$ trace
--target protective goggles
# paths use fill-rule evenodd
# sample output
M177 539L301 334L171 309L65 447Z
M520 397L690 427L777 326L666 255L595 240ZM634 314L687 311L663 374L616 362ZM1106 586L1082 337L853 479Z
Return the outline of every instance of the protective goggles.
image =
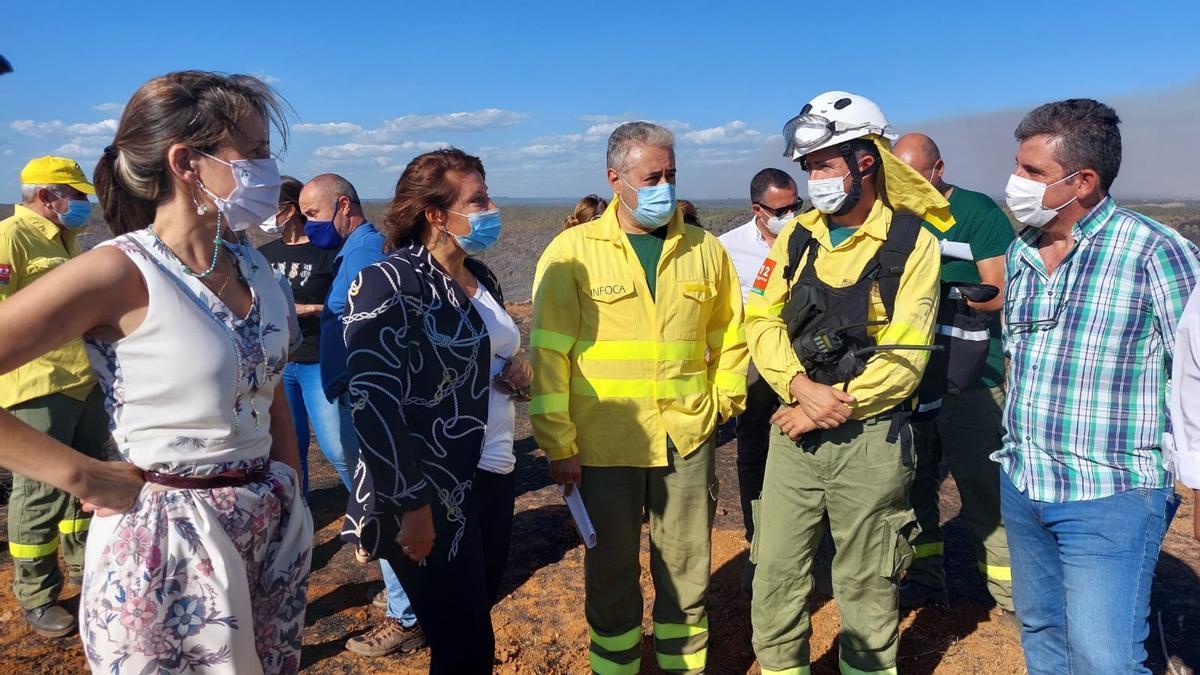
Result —
M858 131L863 133L852 134L850 138L861 137L872 133L881 135L886 131L873 124L851 124L840 121L832 121L820 115L802 114L793 118L786 123L783 130L786 145L783 156L790 158L805 155L824 146L835 136L844 136Z

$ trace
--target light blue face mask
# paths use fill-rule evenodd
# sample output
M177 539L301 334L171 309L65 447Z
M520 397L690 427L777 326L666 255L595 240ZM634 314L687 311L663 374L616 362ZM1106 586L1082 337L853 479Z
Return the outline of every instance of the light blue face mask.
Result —
M68 200L68 207L66 212L56 214L61 225L65 228L72 230L78 229L84 225L88 219L92 210L92 203L87 200Z
M453 235L461 248L469 255L478 255L490 248L497 242L501 234L502 222L500 212L497 208L485 211L466 214L452 211L448 212L466 217L470 226L470 232L466 235Z
M676 210L676 185L672 183L661 183L656 185L635 188L622 177L621 180L629 187L637 191L637 209L630 209L622 200L622 204L630 212L641 226L646 229L655 229L664 225L670 220Z

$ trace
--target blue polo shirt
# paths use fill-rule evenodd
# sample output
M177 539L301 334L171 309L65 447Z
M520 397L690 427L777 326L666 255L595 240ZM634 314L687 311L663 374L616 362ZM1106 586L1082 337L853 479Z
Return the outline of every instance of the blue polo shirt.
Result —
M332 401L339 397L348 387L347 362L348 357L344 341L342 320L350 286L363 268L385 259L384 238L371 223L364 222L350 233L333 263L334 277L321 315L320 368L323 389L328 399Z

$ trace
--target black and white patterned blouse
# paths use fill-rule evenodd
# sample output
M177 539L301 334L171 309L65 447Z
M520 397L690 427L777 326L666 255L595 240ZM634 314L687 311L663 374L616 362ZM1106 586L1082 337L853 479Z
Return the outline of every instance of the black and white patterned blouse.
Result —
M454 558L466 524L461 507L471 487L481 453L488 413L490 344L484 321L472 306L469 297L420 244L415 243L391 253L385 260L363 269L349 290L344 320L353 421L362 446L342 536L377 557L393 558L402 556L395 541L403 513L431 503L437 537L431 557ZM468 257L466 266L499 303L503 303L497 279L483 263Z

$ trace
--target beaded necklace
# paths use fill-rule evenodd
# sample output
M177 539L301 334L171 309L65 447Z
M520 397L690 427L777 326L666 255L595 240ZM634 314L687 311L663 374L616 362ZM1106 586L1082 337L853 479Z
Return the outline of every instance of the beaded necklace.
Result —
M190 276L200 279L204 279L210 276L214 272L218 262L218 256L224 242L221 235L222 229L222 217L220 211L217 212L216 233L213 240L213 251L208 268L203 272L197 274L172 252L172 255L180 262L183 272ZM148 227L151 234L164 248L168 248L158 237L153 228L152 222Z

